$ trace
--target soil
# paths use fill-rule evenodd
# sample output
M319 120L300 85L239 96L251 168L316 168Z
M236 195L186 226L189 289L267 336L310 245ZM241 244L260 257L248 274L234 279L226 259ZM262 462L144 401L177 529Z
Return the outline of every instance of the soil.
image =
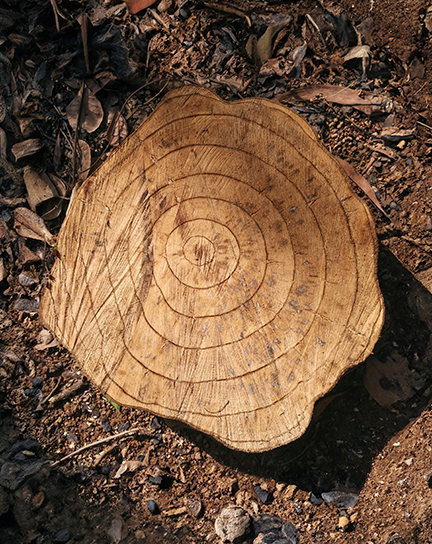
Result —
M133 16L117 2L5 0L0 8L0 236L2 241L0 259L0 542L7 544L64 542L83 543L190 543L219 542L214 523L225 506L236 503L257 520L265 514L277 516L297 527L297 542L406 543L432 542L432 299L431 178L432 138L432 15L420 0L359 2L238 0L234 6L213 2L159 2ZM30 207L31 196L23 180L26 167L51 176L57 192L34 208L55 237L61 225L72 189L150 114L162 96L173 86L191 83L207 86L229 101L255 95L287 102L310 122L329 151L352 164L364 176L387 215L378 210L357 185L354 190L369 204L375 219L380 246L378 274L386 305L386 323L372 357L342 378L325 403L320 403L307 433L297 442L259 455L231 451L209 437L176 422L160 420L147 412L115 406L87 381L70 355L51 338L38 319L38 303L55 256L33 215L28 230L23 229L20 209ZM302 103L287 95L292 89L319 84L348 86L364 96L386 97L386 108L373 116L319 97ZM251 34L258 42L277 14L292 16L275 35L269 58L258 58ZM69 107L85 80L101 105ZM369 47L366 61L343 58L359 41ZM335 504L321 498L338 491L342 502ZM394 139L382 138L385 126L394 128ZM80 448L105 438L109 440L79 452ZM304 57L295 63L305 40ZM357 499L354 505L344 504L346 497ZM54 10L59 11L57 31Z

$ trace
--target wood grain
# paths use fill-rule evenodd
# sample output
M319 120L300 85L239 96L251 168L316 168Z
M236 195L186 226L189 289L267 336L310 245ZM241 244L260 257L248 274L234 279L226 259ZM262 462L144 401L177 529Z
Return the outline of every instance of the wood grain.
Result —
M383 324L384 307L376 276L377 244L373 221L366 205L354 195L343 171L318 141L309 125L289 109L262 99L247 99L228 104L207 90L189 86L170 92L146 122L85 182L71 205L58 239L59 255L42 300L41 311L43 321L76 358L89 378L117 403L147 409L163 417L179 419L217 438L231 448L254 452L269 450L297 439L310 423L314 402L330 390L344 372L365 359L373 349Z

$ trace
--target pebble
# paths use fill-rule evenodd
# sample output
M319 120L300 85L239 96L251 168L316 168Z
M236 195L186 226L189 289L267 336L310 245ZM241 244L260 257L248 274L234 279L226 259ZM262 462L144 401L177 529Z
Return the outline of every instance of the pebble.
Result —
M37 284L36 280L35 280L29 276L23 273L22 273L18 275L18 280L21 285L25 287L33 287Z
M344 531L348 530L348 529L350 522L349 518L345 516L340 516L339 518L338 525L339 529L341 529Z
M150 425L152 429L158 430L161 429L161 425L157 417L156 416L152 418L151 425Z
M244 537L249 533L251 524L251 517L244 509L238 506L230 506L222 510L222 511L215 523L215 529L216 533L222 540L222 542L233 542L237 539L240 539Z
M65 543L69 541L71 537L71 535L69 531L65 529L58 531L55 536L55 540L53 541L60 543Z
M255 485L254 487L254 491L258 499L265 504L269 504L271 496L269 492L265 490L259 485Z
M43 380L43 378L39 377L35 377L32 382L32 387L35 388L42 388Z
M14 308L15 310L29 313L33 313L37 311L39 308L39 304L40 304L39 300L38 300L34 298L19 298L14 304Z
M118 432L122 432L126 431L130 428L130 424L128 422L124 422L118 426Z
M340 508L350 508L354 506L359 498L358 494L350 492L336 491L330 491L332 492L322 493L321 495L323 499L327 502L335 505Z
M187 502L187 507L189 512L193 517L198 518L199 518L202 512L202 504L200 500L192 501L192 500Z
M310 492L308 499L313 505L318 506L322 504L323 502L323 500L315 495L313 494L315 493Z
M268 514L263 514L253 521L253 527L255 538L252 544L298 544L297 533L297 529L293 524L284 521L277 516L273 516Z
M159 509L157 505L154 500L149 500L147 503L148 509L151 514L154 515L158 513L159 513Z
M110 422L108 418L102 418L100 423L104 431L108 432L112 432L112 428L110 424Z
M297 544L298 541L297 536L297 529L294 525L289 522L288 522L283 525L282 530L283 535L290 541L290 544Z

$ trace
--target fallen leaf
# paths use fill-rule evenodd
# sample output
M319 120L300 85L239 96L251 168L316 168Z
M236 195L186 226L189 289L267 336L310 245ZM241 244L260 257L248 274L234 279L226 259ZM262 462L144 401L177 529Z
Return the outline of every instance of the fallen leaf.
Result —
M143 463L141 461L127 460L122 462L122 463L114 476L115 480L116 479L120 478L123 473L130 471L128 472L133 472L135 471L142 466Z
M67 107L66 109L66 113L69 123L74 131L76 130L79 119L81 128L90 133L94 132L101 124L104 115L102 105L95 95L88 87L84 86L80 90L77 95Z
M388 216L382 207L377 198L371 186L367 180L360 174L359 174L351 164L338 157L336 157L339 163L353 182L357 184L369 198L378 209L387 217Z
M397 353L393 353L383 362L379 361L375 356L370 356L366 362L366 372L364 380L365 386L369 393L380 405L389 407L396 402L405 400L412 397L416 392L412 386L411 375L408 365L408 360Z
M255 35L250 35L247 46L247 51L250 57L254 62L258 66L265 62L272 57L273 51L273 41L276 35L279 31L290 23L292 19L292 17L288 15L277 14L273 18L262 36L258 40Z
M29 209L21 207L14 210L14 218L15 216L14 228L18 234L24 238L29 238L39 240L46 242L50 245L54 245L54 239L53 237L47 228L43 220L35 213Z
M20 237L18 240L18 248L19 252L18 256L18 260L21 265L26 265L35 263L41 261L44 255L35 252L29 249L26 244L25 239Z
M59 343L47 329L42 329L38 336L38 343L35 347L36 350L41 351L54 347L58 347Z
M301 72L300 71L300 65L304 58L308 47L306 42L302 45L297 47L290 53L289 58L293 64L290 74L296 77L300 77Z
M364 98L360 97L358 91L347 87L328 85L314 85L295 89L277 96L277 100L281 102L302 101L313 100L320 97L330 102L338 104L351 106L367 115L382 114L381 104L385 101L384 97L378 96L371 93L365 93Z
M371 53L370 48L368 45L360 45L353 47L343 58L343 62L347 62L347 61L359 58L367 58L369 57Z
M26 166L24 169L23 176L27 191L27 200L32 211L36 211L36 205L57 195L56 189L49 179L49 178L44 179L39 175L37 171L30 166Z
M156 2L156 0L125 0L125 3L131 13L134 14L150 6Z
M43 148L44 144L41 139L36 138L32 138L34 139L29 139L18 143L13 145L11 151L15 161L17 161L28 156L35 154Z
M59 196L55 196L38 204L35 211L44 221L51 221L59 217L62 211L69 201L63 197Z
M403 140L410 140L414 138L416 134L414 129L399 129L396 127L386 127L382 129L380 136L384 141L391 143L395 143L399 142Z
M426 70L424 65L416 56L411 62L408 68L408 72L410 76L411 79L419 78L420 79L424 78L425 72Z

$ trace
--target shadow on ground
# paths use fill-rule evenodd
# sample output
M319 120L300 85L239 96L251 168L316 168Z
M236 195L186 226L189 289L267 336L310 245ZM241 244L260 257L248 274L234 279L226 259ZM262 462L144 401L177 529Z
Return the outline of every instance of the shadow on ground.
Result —
M211 438L176 422L168 422L170 426L193 441L218 461L247 473L296 484L299 488L317 493L337 488L359 491L363 486L375 458L391 438L414 418L419 416L429 401L432 376L430 365L432 354L430 343L432 328L432 318L427 324L428 314L432 316L432 294L382 245L379 256L379 279L386 306L386 318L382 333L373 354L383 363L388 356L396 353L408 360L410 372L417 377L415 395L404 402L400 401L389 408L381 406L369 394L364 385L366 364L362 364L342 378L330 395L338 394L321 415L313 420L306 433L297 441L275 450L259 454L249 454L230 450ZM399 388L399 383L384 383L384 387Z

